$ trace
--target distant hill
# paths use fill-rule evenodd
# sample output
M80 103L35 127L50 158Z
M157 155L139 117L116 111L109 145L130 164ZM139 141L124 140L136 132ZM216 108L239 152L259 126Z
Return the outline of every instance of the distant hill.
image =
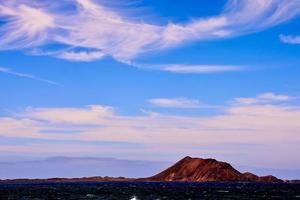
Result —
M229 164L225 162L221 162L214 159L206 159L186 157L179 161L171 167L156 175L148 178L143 179L141 180L154 181L189 181L193 182L216 181L229 181L233 182L237 181L254 182L283 182L283 181L273 176L268 176L260 177L254 174L250 173L242 173L235 169Z

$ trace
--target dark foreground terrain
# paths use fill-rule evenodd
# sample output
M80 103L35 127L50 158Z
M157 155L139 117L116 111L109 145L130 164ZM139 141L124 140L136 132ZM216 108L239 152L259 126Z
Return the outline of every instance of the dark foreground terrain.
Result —
M78 200L82 199L125 200L135 199L146 200L156 200L160 199L181 200L193 199L197 200L208 199L235 199L239 200L248 199L285 199L289 200L294 199L300 199L300 184L288 184L278 183L274 184L258 183L220 183L215 182L207 183L184 183L150 182L76 182L70 183L64 182L66 183L0 183L0 200L11 199L23 199L21 200L33 199L37 200L44 199L54 200L55 199L71 199Z

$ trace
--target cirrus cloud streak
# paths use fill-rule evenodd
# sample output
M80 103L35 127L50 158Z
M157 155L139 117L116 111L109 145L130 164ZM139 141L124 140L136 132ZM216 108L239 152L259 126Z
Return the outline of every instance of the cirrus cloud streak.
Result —
M1 1L0 6L0 17L4 22L0 29L1 36L0 38L1 50L14 49L31 49L36 48L45 49L45 54L65 59L79 61L88 61L100 59L106 56L110 56L122 62L127 62L134 59L140 54L152 51L157 51L171 48L191 42L196 41L228 38L260 31L287 21L299 15L300 11L300 2L287 0L228 0L224 10L218 15L205 18L199 18L185 24L179 23L171 23L164 25L158 25L132 19L116 9L105 6L100 1L92 0L79 0L72 2L64 0L57 3L49 1L38 2L30 0L13 0L9 1ZM47 52L46 44L61 44L69 47L53 52ZM79 51L74 51L78 47L83 48ZM63 12L61 8L69 8Z

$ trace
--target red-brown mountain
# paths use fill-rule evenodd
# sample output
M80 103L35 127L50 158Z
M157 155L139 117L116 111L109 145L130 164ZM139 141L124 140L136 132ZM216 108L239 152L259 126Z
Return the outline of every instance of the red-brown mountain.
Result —
M190 181L194 182L213 181L234 181L257 182L282 182L282 180L275 178L277 177L271 176L260 177L250 173L242 173L235 169L229 164L225 162L221 162L214 159L206 159L186 157L179 161L169 168L162 172L154 176L147 178L141 180L150 181Z

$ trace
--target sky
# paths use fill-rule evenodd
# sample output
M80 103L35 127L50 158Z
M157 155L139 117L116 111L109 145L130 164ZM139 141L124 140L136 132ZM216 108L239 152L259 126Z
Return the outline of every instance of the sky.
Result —
M82 0L70 1L0 0L0 157L3 162L18 162L58 156L88 158L112 158L124 160L140 160L156 162L173 162L187 155L204 158L210 157L229 162L236 166L247 166L280 170L295 170L295 178L299 178L300 162L299 158L300 144L300 58L300 0L214 0L192 0L180 1L162 0L158 1L142 0Z

